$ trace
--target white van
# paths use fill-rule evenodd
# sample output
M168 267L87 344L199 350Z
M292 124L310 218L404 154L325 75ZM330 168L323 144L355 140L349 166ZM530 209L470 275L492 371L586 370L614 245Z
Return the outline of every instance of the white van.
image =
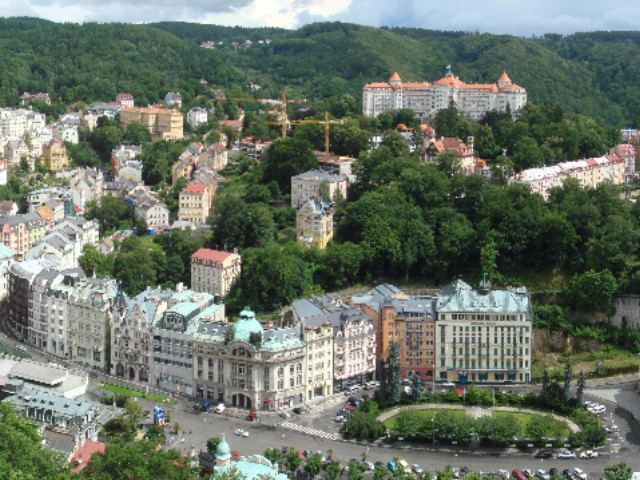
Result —
M225 410L226 409L225 405L221 403L216 406L214 411L216 412L214 413L222 414Z

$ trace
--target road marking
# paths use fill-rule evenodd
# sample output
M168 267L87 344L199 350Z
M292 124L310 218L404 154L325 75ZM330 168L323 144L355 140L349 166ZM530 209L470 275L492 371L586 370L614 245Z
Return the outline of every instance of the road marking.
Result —
M339 440L340 438L338 435L331 433L315 429L311 427L301 425L286 421L279 424L282 428L284 428L320 438L331 440Z

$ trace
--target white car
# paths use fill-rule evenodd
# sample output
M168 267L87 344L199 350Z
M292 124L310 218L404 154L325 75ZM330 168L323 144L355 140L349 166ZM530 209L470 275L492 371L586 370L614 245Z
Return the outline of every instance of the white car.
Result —
M286 419L291 418L291 414L287 413L289 412L280 412L279 414L281 417Z
M249 432L242 429L236 429L235 431L235 435L243 437L249 437Z
M570 451L567 450L567 451L560 452L557 456L558 459L574 459L576 458L576 454L574 452Z
M588 450L589 451L584 451L580 453L580 457L581 459L585 459L598 458L598 453L594 451Z
M442 384L442 387L454 387L456 386L455 383L451 382L446 382Z
M581 480L587 480L587 476L585 472L579 468L574 468L574 472L577 478Z
M417 464L413 464L411 467L414 473L418 474L422 474L423 473L423 469Z
M617 425L613 424L609 427L606 427L607 432L610 433L615 433L619 431L619 427Z
M214 412L220 414L224 412L226 408L224 404L221 403L216 406Z
M522 472L525 476L525 477L530 478L534 476L534 474L532 470L528 469L523 469Z

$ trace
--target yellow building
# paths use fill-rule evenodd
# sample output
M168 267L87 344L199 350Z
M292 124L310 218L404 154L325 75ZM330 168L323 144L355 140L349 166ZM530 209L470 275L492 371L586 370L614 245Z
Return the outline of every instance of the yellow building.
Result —
M309 325L304 327L304 338L306 345L307 363L307 401L320 397L324 397L332 394L333 380L333 364L332 362L334 349L333 334L333 327L332 322L328 321L320 325Z
M304 247L316 247L320 249L326 248L327 244L333 237L333 210L329 203L315 198L312 198L303 203L297 213L296 230L297 242Z
M199 225L205 224L209 213L211 203L210 198L210 191L207 186L199 184L194 184L186 187L179 193L179 206L178 219L182 221L187 221Z
M137 122L147 126L151 134L153 143L164 140L177 140L183 138L183 116L179 111L175 110L156 108L122 108L119 113L119 120L120 128L125 132L128 125L134 122Z
M38 164L43 166L54 172L61 171L68 167L68 159L66 147L63 143L57 140L53 140L42 146L42 154L38 159Z

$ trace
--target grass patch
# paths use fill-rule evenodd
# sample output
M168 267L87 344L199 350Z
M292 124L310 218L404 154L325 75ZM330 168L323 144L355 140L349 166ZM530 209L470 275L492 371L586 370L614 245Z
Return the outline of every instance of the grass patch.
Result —
M493 412L491 417L495 418L505 416L516 421L520 427L520 436L526 436L525 431L527 424L532 417L538 417L543 415L529 413L515 412ZM565 422L554 419L552 428L548 433L548 437L563 438L568 438L571 433L571 431Z
M601 371L615 371L616 369L640 365L640 355L631 353L621 348L615 347L611 347L600 351L573 353L571 355L574 378L582 369L589 376L592 372ZM533 378L541 378L545 368L548 368L552 377L557 376L562 377L564 374L564 369L568 356L558 353L536 353L532 367L532 374ZM600 360L603 362L599 367L596 363Z
M417 422L430 421L433 417L436 412L448 411L453 413L457 416L463 417L467 414L464 410L443 408L441 409L426 409L422 410L414 409L411 410L414 415ZM394 430L396 426L395 415L384 422L386 427L391 430Z
M108 384L104 384L102 387L103 389L117 394L131 396L148 400L156 403L160 403L172 405L176 403L174 402L176 401L170 400L165 396L157 394L150 393L148 394L144 392L131 389L115 385Z

